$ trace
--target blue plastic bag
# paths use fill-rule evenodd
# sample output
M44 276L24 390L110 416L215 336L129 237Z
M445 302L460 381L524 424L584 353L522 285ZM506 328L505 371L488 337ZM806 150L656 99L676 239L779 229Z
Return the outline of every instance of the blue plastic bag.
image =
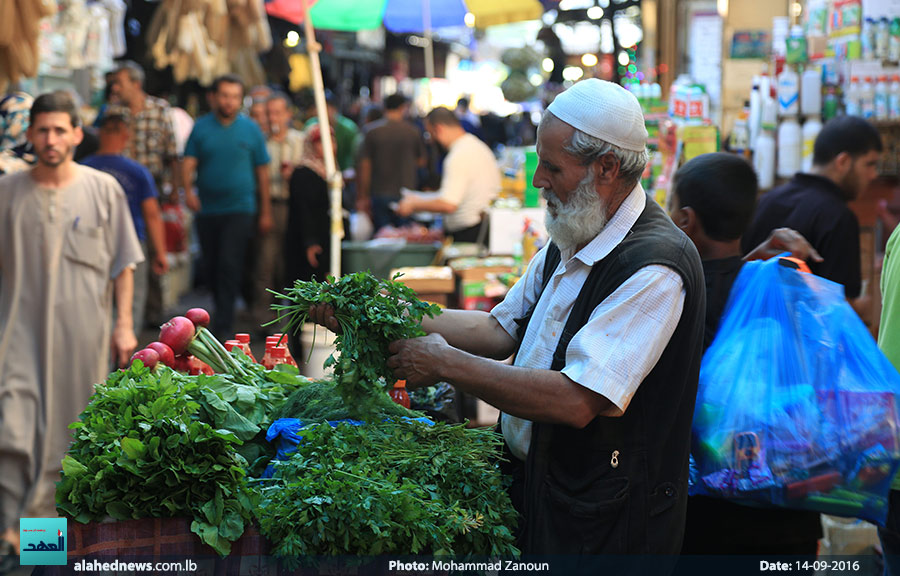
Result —
M693 425L692 454L695 466L690 493L719 497L738 502L817 511L834 515L863 518L883 525L886 518L890 485L900 463L900 419L898 415L900 375L877 347L871 335L845 299L842 286L816 276L780 266L778 259L745 264L735 283L715 339L703 357Z

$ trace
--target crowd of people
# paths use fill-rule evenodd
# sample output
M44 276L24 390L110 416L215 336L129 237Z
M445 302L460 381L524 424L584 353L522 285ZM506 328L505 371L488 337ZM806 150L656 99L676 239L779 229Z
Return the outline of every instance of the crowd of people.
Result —
M423 322L426 337L392 343L389 363L410 388L445 381L500 408L512 502L522 515L517 536L523 552L559 554L814 554L820 532L817 513L749 509L687 497L690 438L701 356L715 335L728 295L744 261L788 250L809 261L815 272L844 285L848 298L859 297L859 226L847 203L871 184L882 145L878 132L864 120L845 116L827 123L815 143L814 169L758 199L755 173L743 159L724 154L704 154L681 167L673 181L674 206L668 215L639 185L648 161L646 128L638 99L617 84L593 79L578 82L551 102L537 130L538 165L533 182L546 200L548 242L502 302L490 312L451 310ZM350 205L380 225L401 225L418 211L442 214L444 232L458 242L484 241L486 210L501 188L497 161L465 107L431 109L419 127L408 117L409 102L401 93L385 97L382 116L359 127L329 102L330 134L313 118L302 124L289 95L266 88L247 90L238 76L218 77L208 93L209 114L197 118L180 154L169 105L144 93L142 70L129 62L113 73L93 155L74 162L85 133L74 99L64 92L4 98L0 171L0 231L0 556L16 552L18 518L56 515L53 494L73 422L111 365L125 365L136 345L135 332L151 314L153 282L167 271L159 202L182 199L195 216L204 279L214 298L212 331L221 338L231 336L237 300L243 297L256 323L269 320L269 288L286 286L295 279L323 278L329 269L330 200L323 139L328 137L353 196ZM437 180L423 173L435 146L446 154ZM313 308L313 320L338 331L333 308ZM769 537L720 540L740 527L762 529ZM885 314L892 315L898 287L885 283ZM887 335L879 341L889 350L898 348Z

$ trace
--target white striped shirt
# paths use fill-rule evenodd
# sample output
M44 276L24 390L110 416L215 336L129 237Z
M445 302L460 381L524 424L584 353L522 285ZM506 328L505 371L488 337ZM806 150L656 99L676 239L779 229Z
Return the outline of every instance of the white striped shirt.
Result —
M565 367L561 372L575 382L609 399L613 406L601 415L615 417L623 415L639 386L659 360L680 319L685 299L685 292L680 275L670 267L652 264L639 270L594 309L587 324L574 335L567 349ZM608 255L626 236L646 206L647 196L639 184L629 195L600 233L575 255L563 254L559 265L539 300L515 360L515 365L549 370L554 352L574 304L594 264ZM505 299L492 310L491 314L510 335L516 337L516 319L524 316L540 294L546 247L535 255L522 279L514 285ZM527 455L531 437L532 422L504 413L501 417L504 436L513 454L524 461Z

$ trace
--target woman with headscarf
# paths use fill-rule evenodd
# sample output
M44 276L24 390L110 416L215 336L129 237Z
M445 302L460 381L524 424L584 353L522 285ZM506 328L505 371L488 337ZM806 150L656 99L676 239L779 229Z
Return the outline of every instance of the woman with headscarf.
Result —
M30 109L33 102L33 97L23 92L14 92L0 98L0 175L27 170L34 161L33 155L29 151L29 145L26 138L26 134L29 124Z
M290 182L289 216L285 250L286 264L285 269L289 279L309 280L314 277L321 282L326 278L330 265L329 247L330 243L330 204L321 133L317 123L307 130L306 143L299 165L293 172Z

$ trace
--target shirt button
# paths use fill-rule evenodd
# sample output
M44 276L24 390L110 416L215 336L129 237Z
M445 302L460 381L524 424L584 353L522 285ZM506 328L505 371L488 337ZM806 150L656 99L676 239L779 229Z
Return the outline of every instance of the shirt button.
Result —
M666 488L665 493L666 496L671 497L673 496L675 492L673 487L670 486Z

